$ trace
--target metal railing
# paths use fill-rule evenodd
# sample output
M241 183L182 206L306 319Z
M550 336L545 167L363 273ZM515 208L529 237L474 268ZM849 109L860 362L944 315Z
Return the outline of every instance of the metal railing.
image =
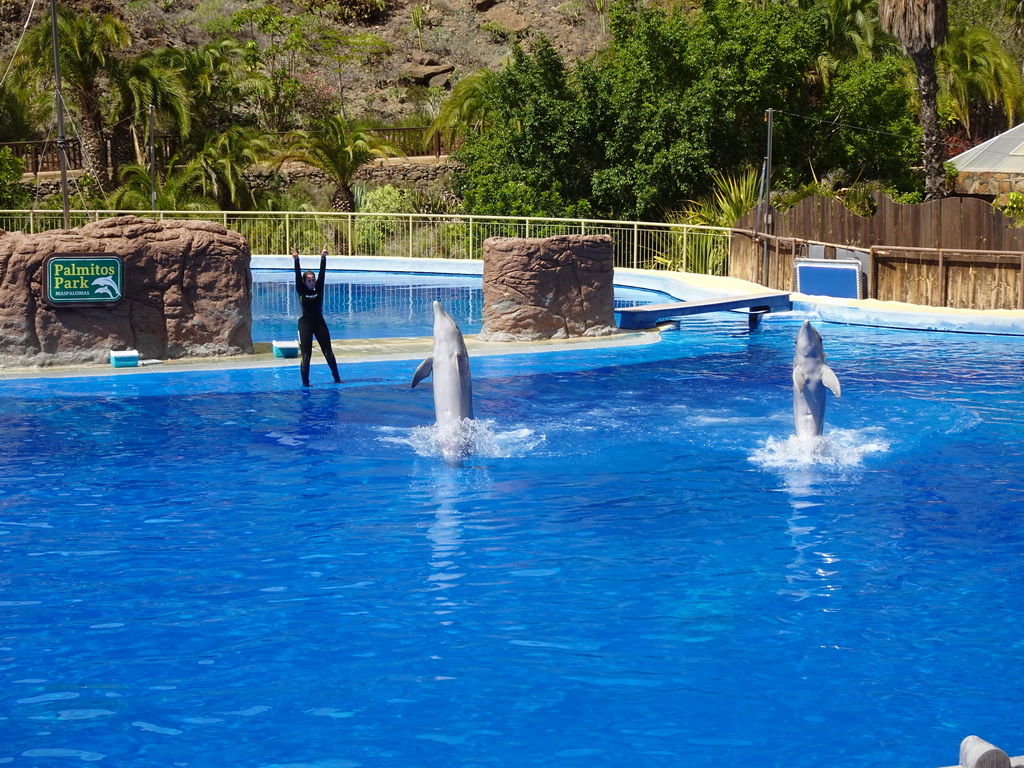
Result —
M294 249L303 254L317 254L325 244L333 255L445 258L450 259L482 259L484 241L490 237L547 237L559 235L611 235L616 268L666 269L713 275L728 275L730 228L629 221L432 214L387 214L375 213L194 211L178 212L103 211L73 210L68 213L72 227L125 214L161 220L180 219L214 221L245 236L254 255L288 255ZM0 229L33 233L63 228L63 211L20 211L0 212Z

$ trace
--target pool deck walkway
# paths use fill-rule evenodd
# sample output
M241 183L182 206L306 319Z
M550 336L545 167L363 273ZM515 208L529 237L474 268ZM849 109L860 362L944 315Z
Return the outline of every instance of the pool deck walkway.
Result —
M138 367L114 368L108 363L37 367L0 367L0 380L30 378L52 378L129 375L165 371L203 371L257 368L298 368L299 358L280 358L273 355L271 342L255 343L253 354L154 361L141 361ZM658 328L602 337L558 339L518 342L483 342L474 335L466 335L465 341L471 357L482 356L526 354L572 350L623 347L655 343L659 340ZM344 364L390 360L421 360L432 354L432 336L371 339L342 339L331 342L344 378ZM324 358L315 344L312 364L322 363Z

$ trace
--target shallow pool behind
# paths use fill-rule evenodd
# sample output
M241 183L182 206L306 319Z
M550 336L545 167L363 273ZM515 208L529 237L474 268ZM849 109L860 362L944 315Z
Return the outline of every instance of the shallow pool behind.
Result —
M333 339L378 338L430 336L433 324L432 303L436 299L459 324L463 334L474 334L480 331L484 306L481 277L401 273L328 271L325 275L324 313ZM254 272L252 341L264 342L295 338L297 319L301 312L294 286L294 273L281 270L258 270ZM669 295L655 291L615 286L615 307L673 300Z
M691 318L657 345L472 360L481 446L463 466L447 466L424 439L434 415L429 384L409 389L415 360L343 366L344 385L298 390L294 368L0 382L3 424L0 511L0 762L30 765L93 761L119 766L702 766L715 764L847 768L874 764L931 767L953 763L960 739L971 733L1024 753L1019 720L1023 557L1022 340L819 327L844 397L828 401L825 453L811 456L792 440L790 371L798 320L771 316L751 334L742 315Z

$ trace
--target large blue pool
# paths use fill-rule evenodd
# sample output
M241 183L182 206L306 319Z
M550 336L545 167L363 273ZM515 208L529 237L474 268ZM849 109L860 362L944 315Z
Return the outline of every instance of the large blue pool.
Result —
M844 396L829 401L823 453L810 454L790 436L793 341L801 318L773 316L751 333L742 314L687 319L655 345L472 359L479 449L462 467L446 464L430 447L431 385L408 386L417 361L343 365L340 387L317 365L312 390L301 390L293 368L0 381L0 764L50 767L90 762L121 767L447 768L756 766L854 768L875 765L930 768L955 763L960 739L975 733L1015 754L1024 753L1021 622L1024 617L1024 339L819 326Z

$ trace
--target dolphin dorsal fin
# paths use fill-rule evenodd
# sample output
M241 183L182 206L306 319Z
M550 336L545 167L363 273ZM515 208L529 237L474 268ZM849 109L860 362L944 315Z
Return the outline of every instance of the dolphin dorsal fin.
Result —
M421 362L421 363L415 371L411 386L414 388L420 381L430 376L432 372L433 360L432 356L429 356Z
M794 366L793 371L793 381L794 387L798 390L802 389L806 382L806 376L801 366Z
M823 365L821 371L821 382L837 397L841 396L841 389L839 380L833 370L827 365Z

